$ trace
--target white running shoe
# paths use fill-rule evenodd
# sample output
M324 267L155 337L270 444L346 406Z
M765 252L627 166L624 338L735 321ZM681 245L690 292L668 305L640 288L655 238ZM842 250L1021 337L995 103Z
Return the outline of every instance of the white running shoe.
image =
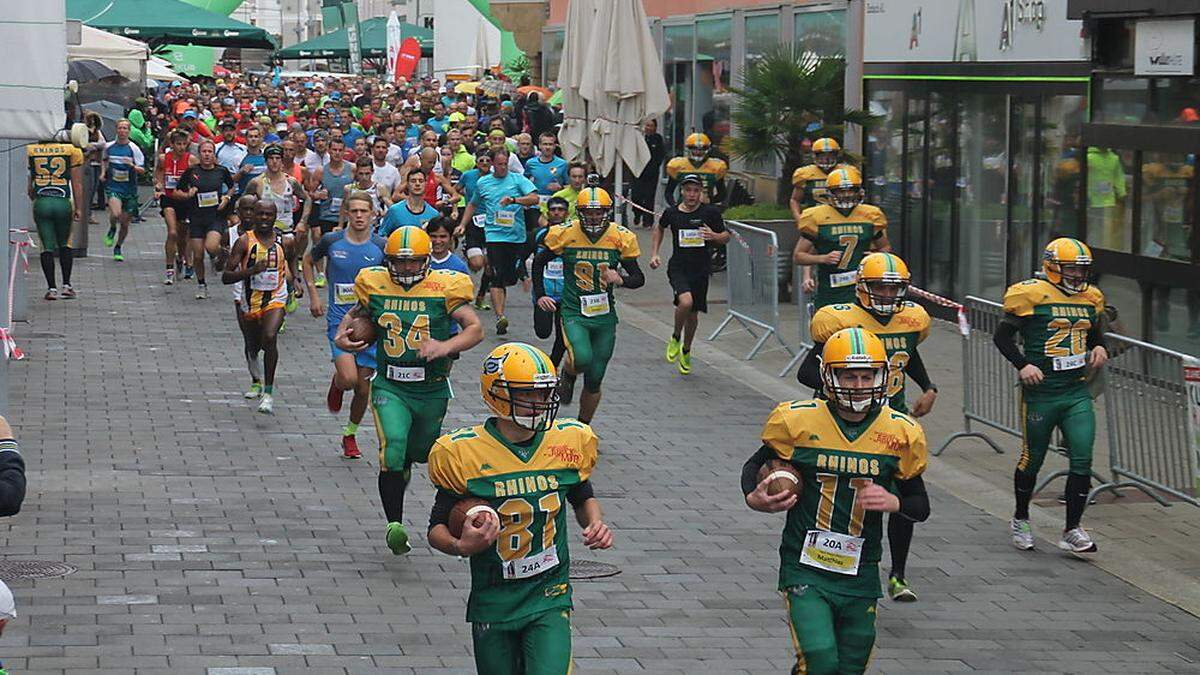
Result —
M273 415L273 396L270 394L263 394L260 404L257 409L257 412L268 415Z
M1077 527L1072 529L1064 531L1058 545L1060 549L1067 551L1073 554L1090 554L1098 552L1098 548L1087 532L1081 527Z
M199 300L203 300L208 298L207 286L204 284L200 284L197 291L195 295L195 299Z
M1030 550L1034 549L1034 537L1029 520L1019 520L1014 518L1010 522L1010 527L1013 545L1020 550Z
M172 268L168 268L165 273L163 284L169 286L174 284L176 276L176 271Z

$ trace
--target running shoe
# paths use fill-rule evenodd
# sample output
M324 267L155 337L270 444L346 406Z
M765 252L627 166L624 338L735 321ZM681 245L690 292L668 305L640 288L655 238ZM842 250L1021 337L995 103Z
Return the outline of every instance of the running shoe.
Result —
M298 302L294 294L289 294L287 302L285 308L286 313L290 314L296 311L298 307Z
M270 394L263 394L261 401L257 409L257 412L268 415L273 415L274 412L273 407L273 396Z
M678 339L672 337L668 342L666 348L665 357L667 362L674 363L681 353L682 345Z
M249 390L248 390L242 395L246 399L257 399L261 397L263 393L263 385L259 382L253 382Z
M677 367L681 375L689 375L692 371L692 360L690 352L681 352L679 356Z
M348 459L361 459L362 454L357 445L356 438L354 435L343 435L342 440L343 458Z
M895 602L914 602L918 600L917 596L906 583L905 580L891 575L888 582L888 594L890 599Z
M411 548L408 535L402 523L398 522L389 522L386 531L386 541L388 546L395 555L402 555L409 552Z
M66 299L74 299L77 297L77 293L70 284L65 284L61 292L61 298Z
M564 372L560 379L558 388L561 404L570 404L573 399L576 377L577 376Z
M1098 548L1087 532L1081 527L1074 527L1076 528L1064 531L1058 545L1060 549L1064 550L1076 555L1085 554L1092 554L1097 552Z
M331 380L326 398L327 408L330 412L335 414L340 412L343 406L343 396L344 392L336 386L336 380Z
M208 292L207 285L201 282L198 287L195 298L199 300L203 300L208 298Z
M59 299L59 292L57 288L49 288L45 294L44 299L48 301L54 301Z
M175 269L171 268L167 268L165 274L163 284L169 286L175 284L176 273Z
M117 232L115 227L110 227L104 238L104 247L111 247L115 244L116 236L116 232Z
M323 273L317 272L315 276L314 285L317 288L325 288L327 281L326 277Z
M477 298L474 304L475 309L481 311L487 311L491 309L491 305L487 301L482 298Z
M113 258L115 262L120 262L124 261L124 257L121 250L121 246L114 247Z
M184 265L184 279L189 280L193 278L195 273L193 267L189 265Z
M1034 547L1034 537L1029 520L1019 520L1014 518L1010 522L1010 527L1013 545L1020 550L1032 550Z
M496 335L506 335L508 331L509 322L505 316L501 316L497 318L496 327Z

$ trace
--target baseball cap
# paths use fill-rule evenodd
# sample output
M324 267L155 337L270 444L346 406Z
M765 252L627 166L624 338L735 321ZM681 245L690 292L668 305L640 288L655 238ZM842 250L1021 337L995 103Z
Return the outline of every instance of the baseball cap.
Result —
M264 149L264 157L270 157L274 156L283 157L283 149L278 145L273 144Z
M236 127L236 122L232 118L226 117L220 120L218 124L219 128L232 128Z
M697 174L693 173L689 173L683 175L680 179L680 184L689 183L694 183L703 186L704 182L702 178Z
M465 120L466 116L459 112L454 112L449 115L448 118L450 122L459 122Z
M189 109L182 114L182 118L187 119L196 119L197 115L195 111Z

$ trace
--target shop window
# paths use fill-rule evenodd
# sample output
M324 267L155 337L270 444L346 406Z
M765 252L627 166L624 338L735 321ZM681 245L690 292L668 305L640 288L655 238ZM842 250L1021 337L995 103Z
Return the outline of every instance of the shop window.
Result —
M1200 90L1200 78L1187 77L1154 78L1150 91L1151 95L1150 107L1152 111L1152 120L1156 123L1191 126L1200 126L1200 98L1197 94Z
M683 154L685 137L692 129L690 118L692 107L692 79L694 47L693 25L664 25L663 32L664 51L663 60L665 81L672 106L664 117L664 127L662 131L667 147L667 156L671 157Z
M957 266L958 289L961 293L991 298L1001 297L1006 285L1005 253L1006 249L1006 215L1008 176L1007 126L1005 116L1007 97L1003 94L979 93L960 93L959 142L963 159L958 171L958 184L960 188L959 239Z
M1009 212L1011 217L1008 236L1008 280L1026 279L1034 269L1035 261L1040 262L1040 258L1034 258L1034 173L1037 144L1037 100L1014 97L1011 101L1013 148L1010 179L1006 196L1010 199Z
M902 256L910 256L909 248L900 232L903 217L901 211L903 145L904 95L897 91L882 90L869 92L869 109L880 118L878 125L867 131L864 173L867 201L881 208L887 216L891 231L889 236L894 250Z
M1153 343L1173 350L1200 357L1200 290L1154 286L1151 293L1152 297L1149 320Z
M1148 121L1149 101L1149 80L1145 78L1121 77L1105 77L1100 79L1098 91L1095 92L1095 101L1093 111L1093 121L1098 123L1121 124L1140 124Z
M828 57L845 54L845 9L801 12L796 13L794 21L794 43L803 49L820 57Z
M731 71L732 42L731 37L732 20L728 18L698 19L696 23L696 90L694 122L702 132L709 136L715 150L725 157L729 157L727 141L730 135Z
M745 58L735 80L740 80L751 67L779 44L780 36L779 17L778 13L749 15L745 19ZM746 168L750 171L766 174L778 173L779 160L775 157L760 161L746 163Z
M954 219L959 180L955 173L959 155L956 128L957 113L954 96L941 93L931 93L928 100L928 172L922 184L927 194L928 212L927 247L929 263L927 277L928 289L943 296L955 293L952 283L955 254L953 246L955 240ZM910 135L910 154L916 140ZM910 108L910 134L914 117Z
M564 30L559 30L543 32L543 44L542 65L543 83L547 85L557 85L564 41Z
M1042 114L1041 201L1040 219L1043 224L1039 247L1059 236L1082 237L1080 202L1083 158L1080 136L1087 98L1079 95L1060 95L1044 97Z
M1142 310L1144 305L1142 285L1135 280L1124 277L1102 274L1104 268L1099 268L1097 277L1094 281L1104 294L1106 305L1115 308L1117 315L1117 323L1109 327L1110 331L1137 339L1144 339Z
M1133 201L1130 194L1132 186L1133 150L1089 147L1087 151L1087 240L1094 247L1129 253L1133 249L1132 206Z
M899 244L916 279L934 292L947 293L949 283L948 272L930 279L928 253L934 245L943 244L948 246L948 242L927 242L925 236L926 227L925 216L926 208L925 197L929 191L925 173L926 101L925 97L910 93L905 97L907 111L906 136L900 140L904 145L904 158L907 184L901 187L907 192L901 198L903 213L903 235ZM950 157L941 155L941 162L949 166Z

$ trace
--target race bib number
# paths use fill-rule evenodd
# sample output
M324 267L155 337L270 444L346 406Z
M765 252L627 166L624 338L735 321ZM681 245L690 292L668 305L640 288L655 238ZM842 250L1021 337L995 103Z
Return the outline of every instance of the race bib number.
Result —
M486 214L478 214L474 215L472 221L474 226L480 228L484 228L486 224Z
M609 297L607 293L581 295L580 300L581 314L586 317L592 317L606 315L610 312Z
M387 379L397 382L405 382L410 383L425 381L425 371L424 367L416 366L404 366L388 365L386 373Z
M338 304L350 304L356 302L357 296L356 296L353 283L334 283L334 301Z
M171 176L167 175L164 184L166 189L174 189L178 184L179 178L176 176Z
M113 167L110 170L111 180L115 182L129 182L129 168Z
M1086 363L1086 354L1070 355L1071 356L1054 357L1052 360L1052 366L1054 371L1061 371L1072 370L1084 367Z
M197 194L198 206L201 208L207 208L216 207L219 202L219 197L217 192L214 191L210 192L202 192Z
M516 221L516 213L512 211L501 210L496 212L495 219L496 225L499 227L515 227Z
M258 291L272 291L278 288L280 279L280 270L266 270L251 277L251 289Z
M538 194L538 202L539 206L544 206L548 202L552 195Z
M564 271L562 259L555 259L547 263L545 267L543 276L547 279L560 280L564 279Z
M857 575L864 542L863 538L820 530L809 530L806 534L800 557L800 563L835 573L849 575Z
M557 551L557 547L550 547L543 551L527 557L513 560L503 563L502 568L502 575L505 580L516 580L528 578L541 574L558 566L560 562Z
M829 278L830 286L835 288L853 285L857 282L857 270L852 270L850 271L831 274Z
M705 242L699 229L682 229L678 231L678 243L681 248L695 248L704 246Z
M330 208L333 213L340 213L340 207L342 203L342 198L338 197L330 198Z

